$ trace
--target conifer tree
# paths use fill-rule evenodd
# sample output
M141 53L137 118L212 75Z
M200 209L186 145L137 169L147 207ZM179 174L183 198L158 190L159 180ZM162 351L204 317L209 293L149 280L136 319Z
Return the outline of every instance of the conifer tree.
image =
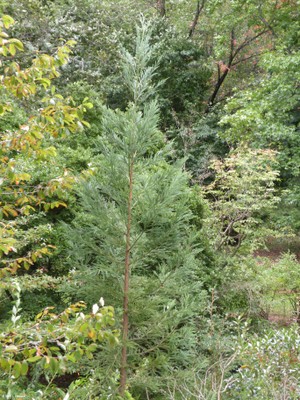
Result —
M103 296L107 303L115 306L122 333L122 348L119 366L120 375L119 394L123 398L129 384L137 395L142 395L144 390L158 391L161 380L172 371L183 371L197 360L198 341L196 323L203 309L205 295L200 281L202 263L194 225L194 217L190 206L193 193L188 184L188 175L183 172L182 162L172 165L167 162L171 149L158 129L159 112L152 80L156 68L153 62L153 48L150 44L151 34L148 24L143 22L137 29L135 56L123 50L123 73L131 98L126 111L103 109L103 135L97 139L95 145L98 155L92 162L94 176L79 187L80 209L75 218L72 229L67 231L70 241L70 259L73 267L78 268L81 287L76 288L77 292L84 291L86 300L94 301L94 297Z

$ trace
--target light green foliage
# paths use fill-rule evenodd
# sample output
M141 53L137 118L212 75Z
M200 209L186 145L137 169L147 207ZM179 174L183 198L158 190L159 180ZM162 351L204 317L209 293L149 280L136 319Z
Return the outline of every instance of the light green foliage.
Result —
M292 327L280 330L270 330L261 335L248 338L243 337L238 347L238 358L241 364L238 375L228 393L229 399L257 399L261 400L270 399L295 399L299 398L299 365L300 361L299 348L300 339L297 325L292 326Z
M154 48L151 48L149 30L150 32L150 24L142 20L141 25L142 26L137 28L137 36L134 56L124 49L123 50L123 78L132 96L133 103L137 106L142 106L152 97L156 94L157 87L154 87L152 82L156 66L149 66L152 60Z
M271 150L256 150L244 145L230 152L226 159L213 161L211 167L215 175L214 181L204 189L213 211L211 223L212 230L211 234L215 241L215 245L217 250L226 249L227 252L230 247L235 251L241 248L245 247L247 251L254 250L263 241L263 232L265 223L264 218L278 203L280 199L276 196L275 185L279 173L276 169L278 164L275 157L276 153ZM265 235L269 232L267 229Z

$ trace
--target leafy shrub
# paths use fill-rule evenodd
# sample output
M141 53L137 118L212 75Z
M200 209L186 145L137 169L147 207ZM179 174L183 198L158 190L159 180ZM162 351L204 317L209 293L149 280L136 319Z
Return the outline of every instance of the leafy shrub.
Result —
M243 338L238 345L238 351L241 364L236 381L232 385L230 391L230 399L257 399L262 400L271 399L278 400L291 399L299 399L300 393L300 388L298 384L300 377L300 336L298 326L294 325L289 328L277 330L276 329L267 331L260 338L256 335L248 339Z

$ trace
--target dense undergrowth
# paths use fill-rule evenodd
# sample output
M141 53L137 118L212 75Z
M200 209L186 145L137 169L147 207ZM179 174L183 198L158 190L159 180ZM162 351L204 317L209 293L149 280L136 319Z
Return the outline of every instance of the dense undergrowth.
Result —
M37 0L0 3L0 95L1 176L0 181L1 232L0 337L0 397L4 399L99 400L115 399L156 400L191 400L298 399L300 395L299 376L300 311L299 166L299 1L223 1L213 0L189 2L156 1Z

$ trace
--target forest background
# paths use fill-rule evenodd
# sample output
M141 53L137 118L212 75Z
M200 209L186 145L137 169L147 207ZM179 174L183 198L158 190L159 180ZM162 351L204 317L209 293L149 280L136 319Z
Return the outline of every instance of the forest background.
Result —
M197 1L163 0L119 0L114 2L103 0L1 0L0 5L0 65L1 93L0 112L1 152L0 204L1 208L0 243L1 268L0 301L1 316L0 355L0 394L2 399L140 399L145 400L174 399L299 399L300 357L299 351L300 293L300 230L299 43L299 0L202 0Z

